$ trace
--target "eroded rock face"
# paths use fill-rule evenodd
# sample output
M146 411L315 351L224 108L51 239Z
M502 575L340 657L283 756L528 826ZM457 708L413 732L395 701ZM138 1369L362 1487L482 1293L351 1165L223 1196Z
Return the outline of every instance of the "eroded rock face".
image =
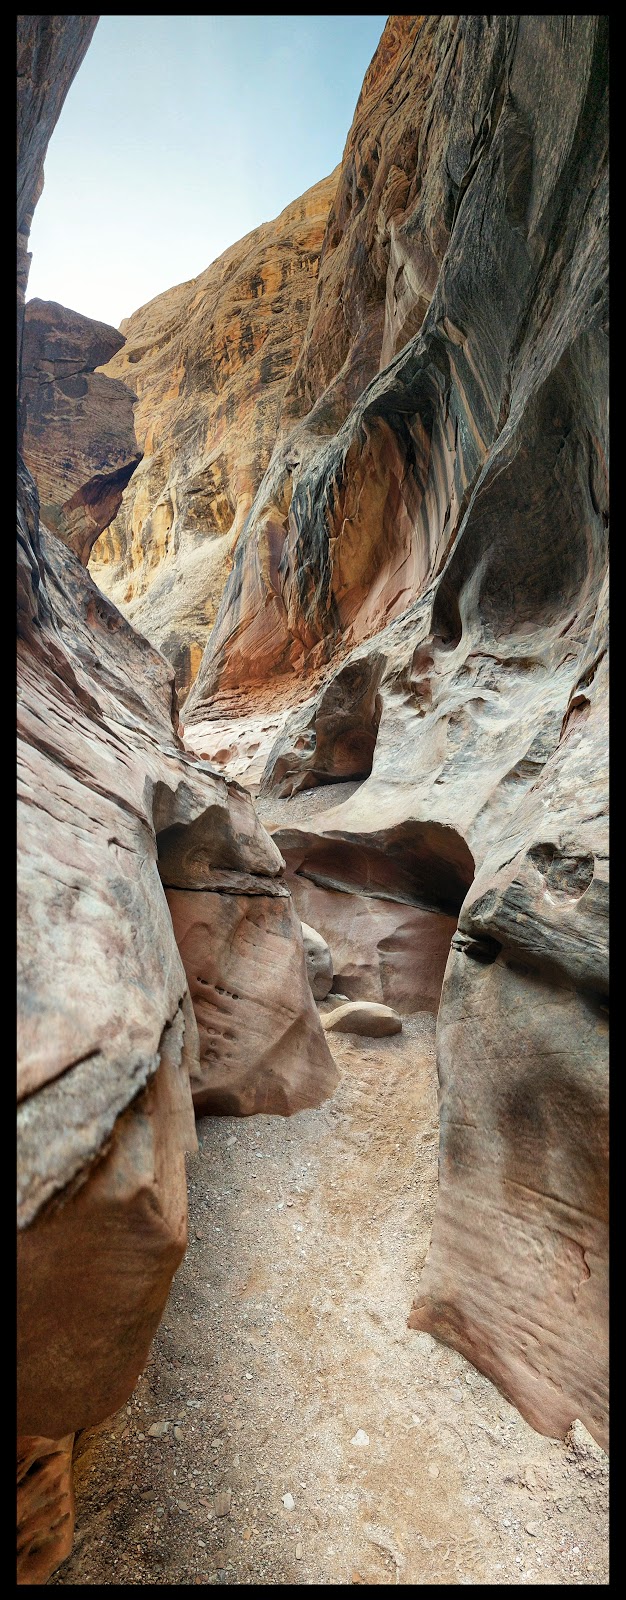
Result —
M405 1015L424 1010L437 1015L443 978L451 941L457 926L457 917L443 911L400 903L365 893L327 887L307 876L305 871L288 871L286 879L299 915L313 920L333 952L333 988L352 1000L365 999L389 1005ZM300 854L283 845L288 866L292 859L299 863Z
M86 566L93 544L117 514L125 487L142 457L136 443L133 419L134 395L124 384L93 370L109 360L125 342L117 330L52 302L30 300L25 311L22 359L21 397L23 456L39 490L42 522L56 532Z
M276 220L257 229L229 249L200 276L156 298L121 324L126 344L107 364L107 375L130 386L137 395L136 426L143 462L128 488L115 523L94 549L90 567L99 585L134 623L173 662L181 700L194 678L232 561L232 553L275 444L283 394L300 348L315 287L320 248L337 178L337 171L286 208Z
M333 959L327 942L318 931L306 923L301 923L308 979L314 998L319 999L325 998L333 984Z
M43 188L44 175L43 166L50 136L58 118L69 87L86 52L98 20L98 16L35 16L17 15L17 129L18 151L17 187L17 368L19 380L25 298L31 257L27 249L34 210Z
M608 671L606 585L564 718L562 737L535 784L488 855L464 905L447 970L438 1025L438 1051L441 1093L440 1197L429 1255L410 1322L448 1339L488 1372L540 1431L563 1435L575 1415L604 1448L608 1441L608 801L606 758L608 739Z
M351 993L336 935L309 887L346 898L345 925L355 902L387 901L459 923L446 971L438 1027L442 1104L440 1203L431 1252L413 1321L457 1345L496 1380L536 1426L561 1433L576 1415L602 1443L606 1426L606 1090L603 946L606 934L607 817L604 586L607 563L607 38L604 18L504 17L390 19L358 106L334 205L321 257L319 286L293 388L292 433L279 442L238 545L215 627L184 713L190 740L200 739L210 716L255 717L287 707L260 790L285 798L321 784L362 780L344 804L274 834L300 886L295 903L334 946L338 984ZM375 310L380 259L370 226L378 169L413 118L416 167L389 227L383 291ZM338 341L331 312L333 260L346 233L343 299L359 308L365 351L362 382L350 334ZM378 164L365 162L368 80L391 110L402 83L402 113L379 138Z
M18 1443L17 1482L17 1584L43 1585L50 1575L70 1554L73 1540L75 1513L72 1474L72 1454L74 1435L70 1433L66 1438L23 1437Z
M250 1115L256 1113L287 1115L317 1104L333 1092L339 1077L321 1032L299 933L299 923L286 887L279 883L270 895L262 879L247 883L248 892L166 890L174 929L188 980L199 1032L199 1063L190 1076L194 1104L198 1114Z
M158 867L182 876L184 882L221 873L245 895L251 877L272 886L284 862L257 819L248 793L184 750L177 729L173 670L101 594L75 553L41 524L36 483L18 457L18 1303L18 1427L21 1468L20 1582L43 1583L70 1548L72 1520L70 1469L71 1435L110 1416L127 1398L144 1363L188 1235L184 1151L196 1146L189 1075L199 1068L197 1025ZM20 18L21 61L25 63L20 194L35 196L42 185L32 149L42 154L96 18ZM292 922L281 929L310 1006L309 1025L299 1029L289 1070L303 1100L313 1105L320 1061L331 1087L330 1057L306 980L299 922L282 892ZM57 70L62 84L45 96Z
M352 1001L335 1008L323 1020L323 1025L326 1032L344 1032L363 1036L378 1037L390 1036L402 1031L402 1020L391 1008L371 1001Z

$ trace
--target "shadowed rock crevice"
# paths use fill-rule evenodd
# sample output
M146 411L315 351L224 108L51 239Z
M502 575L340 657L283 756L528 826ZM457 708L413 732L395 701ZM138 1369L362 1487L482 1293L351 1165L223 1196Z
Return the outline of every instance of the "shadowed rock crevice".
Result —
M364 778L371 774L383 702L378 690L385 660L372 655L365 658L353 660L333 677L311 712L306 707L289 719L283 734L276 742L267 760L260 792L264 796L274 791L282 798L319 785Z

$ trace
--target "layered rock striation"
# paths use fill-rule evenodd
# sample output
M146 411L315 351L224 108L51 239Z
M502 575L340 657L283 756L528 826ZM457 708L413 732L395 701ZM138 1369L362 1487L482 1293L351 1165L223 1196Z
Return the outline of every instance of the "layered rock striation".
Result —
M178 733L173 669L100 592L73 549L42 523L36 483L18 457L18 1516L18 1582L42 1584L71 1548L73 1524L71 1461L73 1435L119 1409L142 1370L188 1235L184 1150L195 1148L193 1094L202 1091L200 1110L208 1105L191 990L167 903L169 887L198 906L208 899L213 916L198 917L211 941L212 975L222 985L244 979L249 1013L256 1003L256 1058L248 1059L244 1105L227 1037L212 1035L212 1066L219 1056L222 1092L231 1084L230 1109L288 1112L332 1093L337 1077L309 988L300 924L280 878L283 858L256 817L248 792L184 749ZM33 104L47 137L38 146L42 158L63 98L97 19L20 18L23 50L32 64ZM267 979L245 936L231 946L229 916L235 904L242 925L254 925L257 905L280 909L263 929L269 960L289 977L289 1006L265 1017L255 992ZM57 43L63 91L46 98L49 28ZM70 312L68 362L76 359L74 340L92 336ZM57 318L53 362L62 364L63 318ZM61 470L52 444L50 476ZM255 1068L264 1085L255 1100Z
M87 564L93 545L118 512L125 487L140 462L133 421L134 395L122 382L95 371L123 346L123 337L115 329L51 302L32 300L26 304L22 352L21 405L22 450L25 462L38 486L42 520Z
M223 750L246 720L278 730L260 786L267 807L275 800L274 836L289 867L299 914L319 929L333 950L337 987L354 996L438 1011L438 1052L441 1092L440 1196L431 1250L411 1321L457 1345L491 1376L539 1429L562 1434L576 1415L602 1444L607 1428L606 973L608 843L606 574L608 557L607 30L602 17L391 18L364 84L322 250L318 289L293 383L292 432L278 444L240 539L218 616L184 714L188 747L207 752L218 719ZM384 233L378 174L411 127L416 166ZM342 301L358 305L365 353L359 381L355 342L338 342L331 312L335 271ZM343 782L347 799L289 824L290 797ZM406 906L416 918L412 957L396 949L396 998L383 957ZM355 907L367 927L367 977L359 965ZM376 132L385 98L393 113Z
M337 178L335 172L286 208L275 221L254 230L195 278L159 296L122 323L125 345L106 363L105 374L128 385L137 395L136 430L143 461L128 487L115 522L93 552L90 569L99 585L123 610L125 615L173 662L181 700L195 676L232 562L232 553L275 444L283 395L303 338L316 281L321 244Z

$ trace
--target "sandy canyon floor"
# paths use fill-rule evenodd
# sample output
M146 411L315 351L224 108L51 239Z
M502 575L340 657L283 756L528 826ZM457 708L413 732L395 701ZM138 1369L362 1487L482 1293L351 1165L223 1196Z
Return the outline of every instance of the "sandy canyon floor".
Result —
M204 1119L198 1125L200 1152L189 1160L190 1240L146 1369L127 1408L76 1442L77 1523L74 1552L49 1584L604 1584L608 1582L607 1465L601 1452L545 1438L533 1431L490 1383L454 1352L405 1325L429 1242L437 1182L437 1105L433 1017L420 1013L393 1039L331 1038L343 1081L330 1103L292 1118Z

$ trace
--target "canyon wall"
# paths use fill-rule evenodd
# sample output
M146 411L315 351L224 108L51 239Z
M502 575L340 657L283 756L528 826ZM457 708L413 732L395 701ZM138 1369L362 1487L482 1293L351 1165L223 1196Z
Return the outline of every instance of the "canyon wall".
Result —
M104 374L138 395L134 421L141 461L89 563L107 599L71 549L41 523L34 481L20 469L20 697L24 730L20 849L22 1000L20 1147L22 1581L44 1581L71 1537L71 1433L121 1404L142 1364L186 1235L182 1148L194 1137L191 1110L290 1111L331 1093L336 1078L308 987L296 912L328 940L338 991L411 1011L436 1011L441 1130L439 1195L431 1247L409 1320L467 1354L541 1431L563 1435L574 1417L607 1444L608 594L607 26L603 17L390 17L364 82L340 170L188 283L134 313ZM97 19L20 19L38 141L21 194L31 216L47 141L64 94L45 99L52 39L66 90ZM270 1033L259 1034L258 974L274 995ZM177 727L174 681L184 696L184 747ZM106 1288L120 1259L129 1263L114 1294ZM97 1240L101 1272L81 1271ZM258 817L239 777L259 788ZM49 1484L48 1523L34 1486Z
M181 700L195 675L232 562L232 553L275 444L283 394L303 339L315 284L321 245L338 173L334 173L284 209L275 221L258 228L225 252L199 276L157 297L122 323L123 345L107 362L102 375L125 383L138 396L134 422L143 462L127 488L118 516L92 553L90 568L100 587L173 663Z
M193 1108L289 1113L331 1094L338 1079L309 987L300 925L280 877L283 859L256 816L248 793L184 749L178 733L173 669L100 593L68 538L44 526L35 481L18 455L18 1521L18 1583L43 1583L71 1548L74 1516L71 1471L73 1435L112 1414L127 1399L144 1364L188 1236L184 1151L196 1147ZM20 189L32 211L48 139L97 18L21 17L19 61L29 64L21 101ZM185 927L209 928L211 973L197 969L198 937L190 968L206 988L196 1000L201 1036L167 897L185 905ZM65 312L56 316L51 365L62 364L64 328L68 363L76 362L76 341L102 340L102 327ZM63 483L62 428L54 426L36 463L45 483ZM266 1020L258 1000L267 967L288 977L288 1001ZM232 940L232 910L257 931L253 958ZM243 1066L230 1040L252 1028L254 1032ZM227 987L237 1026L224 1028L222 999ZM66 417L67 435L82 450L78 431ZM36 162L28 134L37 120Z
M288 865L299 910L323 932L353 987L385 999L399 983L404 1009L434 1008L433 981L456 921L439 1004L438 1049L441 1102L440 1191L431 1249L410 1321L453 1343L490 1375L540 1430L562 1434L577 1415L601 1444L607 1438L607 882L608 878L607 565L608 560L607 27L602 17L391 18L365 81L330 214L306 338L283 405L293 428L279 441L238 544L215 626L184 710L187 747L228 759L241 726L276 734L260 783L263 811ZM288 809L305 790L331 784L333 804L310 815ZM353 305L351 330L338 339L339 311ZM407 906L420 921L401 935Z
M125 385L94 370L120 348L124 338L114 329L54 303L31 300L25 307L20 395L22 450L24 461L39 487L42 519L86 565L93 545L119 509L125 487L141 459L136 442L133 417L134 395Z

